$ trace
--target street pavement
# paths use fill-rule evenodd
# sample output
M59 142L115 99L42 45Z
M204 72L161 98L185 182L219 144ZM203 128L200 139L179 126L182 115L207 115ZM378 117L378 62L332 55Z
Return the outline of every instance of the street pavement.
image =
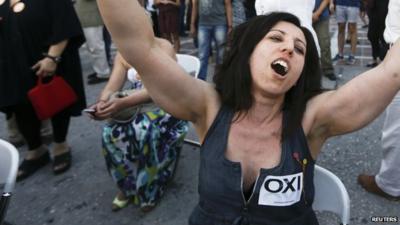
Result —
M107 172L101 152L101 130L104 123L90 120L86 115L72 119L68 138L68 142L72 147L73 160L72 168L64 174L56 176L52 173L50 164L26 180L16 184L15 193L11 202L6 220L15 225L76 225L80 224L95 225L159 225L182 225L187 224L188 218L198 199L197 188L197 178L199 163L199 152L198 148L185 144L182 152L175 179L168 188L159 205L152 211L146 214L132 206L115 213L111 211L111 202L118 191ZM371 221L372 216L397 216L400 220L400 202L392 202L370 194L363 190L356 182L357 175L364 172L372 174L376 173L379 169L382 152L380 138L383 115L366 127L356 132L342 136L329 139L323 148L316 163L335 173L344 183L349 193L351 201L351 225L378 224ZM360 47L357 53L357 64L349 66L339 62L335 67L336 72L342 76L339 81L333 82L323 77L323 85L327 88L338 88L354 77L366 70L365 65L370 58L370 50L369 43L366 37L366 29L360 29ZM94 103L104 84L86 85L87 103ZM339 224L338 218L329 212L317 213L321 225ZM92 72L90 65L91 61L86 51L82 48L81 53L84 76ZM196 56L197 52L192 43L190 38L183 38L182 52ZM332 18L331 27L332 43L335 44L336 24ZM0 128L0 138L6 139L5 125ZM195 131L191 128L189 138L196 139ZM26 147L19 148L21 155L26 154ZM0 123L5 124L5 119L1 116ZM333 54L335 53L336 46L332 46ZM210 75L214 71L210 65ZM346 51L350 48L346 44Z

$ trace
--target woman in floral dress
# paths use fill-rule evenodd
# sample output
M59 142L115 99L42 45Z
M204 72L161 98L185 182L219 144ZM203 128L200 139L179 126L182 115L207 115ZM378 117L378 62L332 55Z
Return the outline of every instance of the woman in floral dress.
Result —
M186 121L178 120L153 104L150 97L144 88L136 71L125 62L119 53L115 60L114 68L108 83L101 93L98 103L91 107L97 111L92 115L96 119L102 119L111 118L103 129L102 140L103 152L108 170L120 191L115 198L112 205L112 210L116 211L132 203L139 206L142 211L152 210L164 192L166 186L173 176L178 157L186 134L188 130L188 125ZM118 98L110 98L111 94L121 89L126 78L126 74L136 92L126 97ZM135 115L123 121L111 119L122 110L136 105L142 105L142 110ZM170 45L166 45L166 49L172 57L176 56ZM158 40L162 43L166 41Z

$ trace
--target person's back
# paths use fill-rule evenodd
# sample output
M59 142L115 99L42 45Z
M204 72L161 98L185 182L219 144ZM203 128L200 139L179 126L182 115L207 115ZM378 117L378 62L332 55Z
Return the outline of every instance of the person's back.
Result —
M199 25L226 25L227 23L226 18L226 14L224 2L223 0L199 0L198 3L199 21Z
M336 5L345 6L354 7L358 7L359 9L361 2L360 0L359 0L335 0Z
M246 21L246 10L244 4L245 0L232 0L233 16L233 27L234 27Z

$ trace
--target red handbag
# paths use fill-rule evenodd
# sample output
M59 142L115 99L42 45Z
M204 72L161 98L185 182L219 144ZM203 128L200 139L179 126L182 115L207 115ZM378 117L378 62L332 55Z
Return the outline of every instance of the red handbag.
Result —
M59 112L71 105L77 101L77 95L71 87L62 77L58 76L53 76L50 82L44 84L41 77L38 78L37 85L28 92L28 96L39 119L44 120L52 117Z

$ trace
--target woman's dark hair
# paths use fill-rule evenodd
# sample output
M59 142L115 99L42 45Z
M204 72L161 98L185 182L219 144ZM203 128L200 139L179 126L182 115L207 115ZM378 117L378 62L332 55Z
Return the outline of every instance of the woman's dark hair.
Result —
M251 91L252 83L249 60L256 46L275 25L282 20L293 24L298 27L303 31L307 44L304 68L295 86L288 90L285 96L283 107L287 119L287 123L283 125L282 136L282 141L292 134L300 126L307 102L310 98L321 92L321 72L319 62L318 52L313 37L308 29L300 26L300 22L298 18L292 14L280 12L276 12L270 14L256 17L242 24L235 28L230 37L228 46L227 46L223 62L218 68L213 80L215 84L215 87L221 98L222 104L228 106L236 112L240 113L238 118L242 115L247 113L254 101Z

